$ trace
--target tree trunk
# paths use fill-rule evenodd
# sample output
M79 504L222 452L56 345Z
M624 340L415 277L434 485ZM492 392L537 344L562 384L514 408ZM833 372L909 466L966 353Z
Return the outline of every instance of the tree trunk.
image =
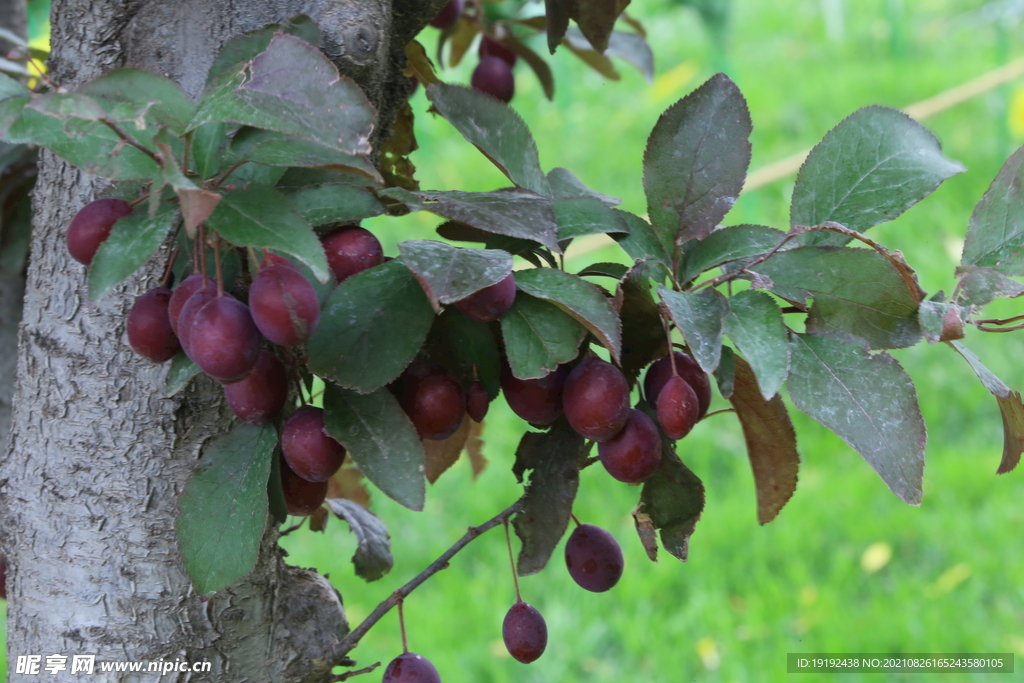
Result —
M339 595L322 576L283 564L273 525L269 524L255 571L247 578L203 603L192 591L179 559L174 534L175 504L207 441L230 430L232 419L217 384L201 380L171 400L162 395L167 370L137 357L124 340L124 321L133 298L154 283L167 254L95 306L87 300L85 269L68 257L62 236L71 216L99 190L97 181L46 152L41 157L23 323L20 332L11 443L0 467L4 551L8 554L8 651L13 681L17 655L89 654L98 661L211 661L213 673L184 675L177 680L276 682L331 680L330 668L344 660L335 645L348 629ZM53 0L51 74L70 89L116 66L137 66L172 77L197 96L214 55L228 37L304 12L321 24L324 48L344 73L356 79L380 111L377 141L384 137L397 106L407 97L409 85L402 75L405 42L429 21L444 0L268 0L239 3L189 0ZM95 680L153 680L121 674L98 674ZM47 680L80 680L65 670Z

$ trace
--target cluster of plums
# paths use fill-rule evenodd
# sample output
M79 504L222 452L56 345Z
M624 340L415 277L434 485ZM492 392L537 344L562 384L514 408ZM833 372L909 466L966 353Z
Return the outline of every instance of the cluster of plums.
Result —
M595 525L578 524L565 544L565 561L570 575L579 586L593 592L603 592L612 588L622 576L624 561L620 546L609 532ZM532 663L542 655L546 648L548 636L545 620L537 609L519 599L506 613L502 626L503 641L511 656L521 663ZM442 683L437 669L429 660L416 653L407 652L393 659L385 671L382 683Z
M471 77L471 86L506 103L513 98L515 87L513 68L517 60L517 53L494 38L485 34L482 38L478 50L479 62ZM463 0L450 0L429 24L436 28L444 29L453 25L461 15L463 7Z

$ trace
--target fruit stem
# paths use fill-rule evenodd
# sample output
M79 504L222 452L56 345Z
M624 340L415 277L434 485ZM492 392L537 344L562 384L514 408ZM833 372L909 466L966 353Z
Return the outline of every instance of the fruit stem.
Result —
M220 253L220 242L219 238L215 238L214 245L215 264L217 284L217 297L224 297L224 288L222 271Z
M574 513L570 513L572 519L575 523L577 526L581 526L581 524L577 517L576 517Z
M502 521L504 528L510 563L514 584L517 603L522 601L521 595L518 583L517 573L514 562L509 530L509 524L507 518Z
M676 366L675 355L672 348L673 344L672 345L671 330L667 321L663 317L662 322L666 335L671 369L673 377L677 377L678 374Z
M502 523L520 510L524 498L520 498L507 508L483 524L475 527L470 527L461 538L415 577L384 600L353 630L330 652L331 660L339 659L356 647L363 636L401 600L439 571L447 567L450 559L477 537Z
M161 287L166 288L168 284L173 271L173 267L180 250L176 245L169 257L161 283Z
M200 224L197 234L197 240L196 251L201 269L203 287L207 287L207 265L205 257L205 224Z
M151 193L147 192L142 195L128 202L127 202L129 206L134 208L135 206L149 198Z
M409 651L407 644L407 637L404 619L404 612L403 607L405 599L399 598L397 603L399 619L403 650L403 654L407 654Z

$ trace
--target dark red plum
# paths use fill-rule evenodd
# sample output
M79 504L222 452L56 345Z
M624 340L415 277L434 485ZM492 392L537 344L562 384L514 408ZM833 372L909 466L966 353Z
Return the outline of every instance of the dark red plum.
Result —
M195 290L184 303L177 318L177 334L183 350L192 359L191 344L191 333L197 313L208 303L217 297L217 288L213 280L207 278L205 286ZM172 312L169 305L169 319L173 321ZM172 295L171 307L174 303L174 296ZM186 285L183 281L182 286Z
M283 265L262 268L251 284L249 291L249 304L254 322L262 334L273 343L283 346L292 346L303 343L311 336L319 321L320 311L317 294L311 283L296 269Z
M316 482L326 482L342 465L345 454L345 448L325 432L324 412L320 407L304 406L296 411L285 423L282 431L281 445L285 460L296 474L306 480Z
M562 403L565 414L570 424L581 436L599 442L607 441L620 432L629 416L629 385L621 371L612 364L597 357L588 357L578 364L568 376L563 392Z
M254 367L260 354L262 338L253 320L248 307L236 299L226 296L215 296L196 312L188 333L190 357L204 372L219 381L229 383L243 379Z
M490 400L488 395L482 384L478 381L474 381L467 392L466 411L470 418L476 422L482 422L487 414Z
M488 56L482 58L471 76L471 84L473 88L485 93L507 104L513 97L515 88L515 81L511 66L503 58L496 56Z
M670 439L680 439L686 436L696 424L700 416L700 405L698 397L691 386L682 377L672 376L661 390L658 396L656 408L659 422L663 431Z
M514 67L519 55L513 50L491 36L484 35L481 41L478 49L478 53L481 58L491 56L495 56L500 58L507 62L510 67Z
M661 441L657 427L651 418L639 410L631 409L629 418L621 432L612 439L598 444L599 459L609 473L617 480L628 483L641 483L651 476L658 467L661 459Z
M677 372L693 389L697 396L700 406L700 418L706 414L712 397L710 380L708 376L694 359L685 353L674 351ZM670 357L666 356L651 364L648 369L644 382L644 392L647 402L652 406L656 406L658 396L661 390L672 375L672 369Z
M457 21L463 10L463 0L450 0L429 23L431 27L442 29L449 27Z
M74 216L69 225L66 236L67 248L72 258L85 265L90 265L99 247L108 237L115 223L122 218L134 212L132 208L124 199L104 198L93 201L86 205Z
M504 618L502 630L503 639L508 652L518 661L522 663L530 663L538 659L546 649L548 634L545 620L537 609L525 602L519 601L511 607Z
M366 229L356 226L345 226L331 231L321 238L329 266L339 283L359 272L383 263L384 259L382 246L375 236Z
M390 662L383 675L382 683L442 683L437 669L431 662L422 656L412 652L407 652L397 657Z
M328 482L311 482L297 475L289 466L283 458L280 465L282 487L288 515L307 516L313 513L324 503L328 490Z
M531 423L543 425L551 423L562 414L562 393L568 371L563 365L542 378L522 380L513 376L507 364L502 368L501 381L502 389L509 406L518 416Z
M181 312L189 298L196 292L203 287L204 279L201 274L194 274L187 277L174 289L169 302L168 311L168 316L172 329L177 336L178 333L178 324ZM208 285L212 283L211 278L206 278L205 282Z
M412 422L421 439L441 440L450 436L459 428L466 411L466 399L462 386L452 374L442 367L414 364L399 379L398 398L401 406Z
M613 536L603 528L588 524L582 524L577 527L570 536L565 547L565 559L567 568L574 581L586 590L594 592L603 592L612 588L619 580L623 572L624 560L621 548Z
M456 308L469 318L483 322L491 322L497 320L509 310L514 302L516 294L516 285L513 275L509 275L497 283L484 288L455 303Z
M159 287L150 290L139 297L133 305L127 318L126 327L129 343L138 354L154 362L161 363L171 359L181 347L178 339L174 333L169 320L168 309L172 293L168 288Z
M287 398L288 382L286 370L282 362L272 353L266 350L262 350L252 371L240 381L225 385L224 390L228 405L237 416L244 421L254 424L265 424L278 415L284 407Z

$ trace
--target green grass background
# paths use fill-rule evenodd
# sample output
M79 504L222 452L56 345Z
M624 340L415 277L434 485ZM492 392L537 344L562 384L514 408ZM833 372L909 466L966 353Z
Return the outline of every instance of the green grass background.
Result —
M996 477L1003 436L995 402L950 348L926 345L895 353L915 380L929 430L924 501L919 509L901 503L858 455L812 420L794 410L802 461L798 491L776 520L761 528L757 522L754 488L740 430L732 415L713 416L679 444L680 457L706 482L707 506L691 542L687 564L664 554L657 564L646 560L629 517L640 490L611 480L599 466L584 470L575 512L584 521L607 527L623 545L627 568L620 584L606 594L589 594L573 584L557 554L545 572L520 580L524 598L542 611L549 625L549 649L537 663L522 666L507 655L501 642L501 619L515 598L501 529L479 538L405 602L410 648L434 661L445 683L693 681L750 682L786 680L786 652L1012 652L1024 658L1023 470ZM515 107L535 133L543 167L566 166L599 191L621 197L624 209L645 214L640 172L645 139L661 112L723 66L748 99L754 124L752 170L809 147L844 117L864 105L906 106L1000 66L1024 51L1017 20L988 21L981 9L998 4L964 0L735 0L724 52L716 48L695 12L669 0L636 0L629 10L645 22L658 64L654 86L620 61L621 82L606 81L562 49L550 61L556 77L556 101L548 103L525 64L518 65ZM429 489L425 512L411 513L374 492L372 508L390 528L396 565L387 577L369 585L354 576L349 559L356 546L346 524L333 519L323 535L302 530L283 540L291 562L327 573L342 594L353 625L456 540L469 525L482 522L515 500L521 491L510 472L515 446L526 425L499 398L488 416L484 450L491 464L476 482L463 460ZM969 168L897 220L873 229L871 237L905 254L927 291L949 290L972 208L1021 137L1013 84L990 92L926 120L950 156ZM487 190L508 182L446 122L429 114L422 89L413 100L420 149L413 156L423 188ZM969 333L966 341L1011 387L1024 388L1024 336ZM743 195L726 220L786 227L792 177ZM367 221L392 255L403 238L433 239L437 219L415 215ZM397 620L392 612L351 653L361 665L388 661L402 651ZM921 676L805 675L799 681L919 680ZM624 260L621 252L609 248L568 258L570 270L600 260ZM1013 676L931 674L927 681L1010 680ZM445 80L467 83L474 59L441 74ZM1019 302L1005 300L991 306L992 317L1020 313ZM864 558L883 557L891 550L889 561L865 570ZM420 38L432 52L437 33L428 28Z

